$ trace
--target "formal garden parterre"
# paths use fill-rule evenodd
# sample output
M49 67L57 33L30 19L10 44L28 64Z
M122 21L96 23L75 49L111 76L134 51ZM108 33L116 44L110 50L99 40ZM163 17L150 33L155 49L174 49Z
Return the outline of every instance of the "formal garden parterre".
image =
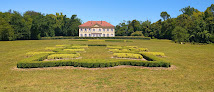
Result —
M148 52L150 51L146 48L142 48L137 46L124 46L116 45L96 44L66 44L62 45L57 45L53 47L48 47L44 48L44 51L36 52L30 52L26 53L27 58L26 58L22 60L17 63L17 68L35 68L50 67L67 66L82 67L91 68L112 67L122 65L140 66L151 67L169 67L171 66L170 62L165 60L165 58L164 60L165 54L161 52ZM88 54L86 50L91 46L96 46L96 48L102 47L104 46L105 47L105 51L113 55L111 56L113 57L106 58L108 59L92 58L84 58L82 55L83 53ZM93 51L96 52L96 50Z

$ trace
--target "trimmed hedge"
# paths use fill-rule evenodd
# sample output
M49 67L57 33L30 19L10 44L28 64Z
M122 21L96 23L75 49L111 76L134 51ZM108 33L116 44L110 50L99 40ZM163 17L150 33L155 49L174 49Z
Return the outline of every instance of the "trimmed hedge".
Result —
M143 58L142 55L138 54L128 53L115 53L114 52L113 57L122 58L129 58L138 59L142 59Z
M80 54L78 53L76 54L53 54L48 56L47 59L69 59L76 58L80 57Z
M30 56L34 56L35 55L44 53L51 54L56 53L54 52L29 52L25 54L29 57Z
M59 39L136 39L149 40L152 38L149 37L135 36L122 36L108 37L85 37L71 36L56 36L54 37L42 37L42 40Z
M149 54L157 56L162 56L162 57L166 55L162 52L138 52L141 54L145 54L143 53L148 54Z
M108 46L105 44L88 44L88 46Z
M65 49L62 51L74 52L82 52L86 50L84 49Z
M137 66L154 67L170 67L170 63L168 63L161 61L147 61L131 60L125 60L109 59L78 59L74 60L67 60L51 61L21 61L17 63L17 68L34 68L45 67L49 67L66 66L83 67L91 68L108 67L112 67L120 65L128 65Z

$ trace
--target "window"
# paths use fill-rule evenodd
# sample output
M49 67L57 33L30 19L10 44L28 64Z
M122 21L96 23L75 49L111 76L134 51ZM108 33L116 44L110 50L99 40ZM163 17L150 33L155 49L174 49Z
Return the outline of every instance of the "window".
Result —
M91 34L89 34L89 37L91 37Z
M82 31L82 27L80 30Z
M101 31L101 29L98 30Z
M103 37L105 37L105 34L103 34Z
M92 30L95 31L95 29Z
M109 34L107 34L107 37L109 37Z
M101 34L99 34L99 37L101 37Z
M86 27L85 30L86 31L87 31Z
M87 34L85 34L85 37L87 37Z
M110 35L113 36L113 34Z
M105 32L105 29L103 29L103 32Z
M109 31L109 29L106 30Z
M83 37L82 33L81 35L80 33L80 37Z
M91 31L90 27L89 30L90 31Z
M113 31L113 29L110 30Z

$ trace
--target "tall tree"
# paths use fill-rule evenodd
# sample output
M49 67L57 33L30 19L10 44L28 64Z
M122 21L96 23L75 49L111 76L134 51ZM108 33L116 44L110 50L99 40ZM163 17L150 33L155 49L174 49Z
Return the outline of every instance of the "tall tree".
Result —
M198 12L198 10L192 7L188 6L188 7L183 8L179 11L182 11L183 14L186 14L190 16L194 13L192 12Z
M166 11L162 11L164 12L161 12L160 16L164 19L164 21L168 19L170 16Z
M14 30L13 29L9 23L3 18L0 17L0 40L6 41L15 40Z

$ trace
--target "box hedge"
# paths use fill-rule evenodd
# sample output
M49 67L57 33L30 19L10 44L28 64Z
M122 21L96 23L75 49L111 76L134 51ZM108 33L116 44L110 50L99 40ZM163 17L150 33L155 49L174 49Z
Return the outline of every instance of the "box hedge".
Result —
M166 62L160 59L154 58L157 56L151 57L151 54L148 54L142 55L148 58L153 61L149 61L131 60L113 59L80 59L68 60L50 61L41 61L45 59L46 59L49 54L45 53L46 54L39 54L22 60L17 63L17 67L20 68L31 68L48 67L66 66L83 67L91 68L106 67L111 67L121 65L130 65L137 66L154 67L170 67L170 63L168 62Z
M42 40L46 40L57 39L138 39L145 40L149 40L152 38L148 37L136 36L122 36L108 37L85 37L71 36L56 36L54 37L42 37Z

